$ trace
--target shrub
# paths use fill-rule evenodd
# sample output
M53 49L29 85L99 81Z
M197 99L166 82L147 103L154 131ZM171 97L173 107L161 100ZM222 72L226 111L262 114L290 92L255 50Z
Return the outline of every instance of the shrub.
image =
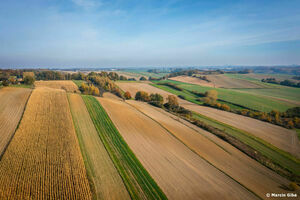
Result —
M222 104L221 107L221 109L226 111L230 111L230 107L228 105L224 104Z
M147 92L143 91L138 91L135 96L135 100L143 101L148 102L150 101L150 98Z
M23 82L27 85L31 85L35 82L35 78L31 76L26 76L23 81L25 81Z
M164 99L163 98L160 94L156 93L157 94L151 94L150 97L150 104L160 107L162 107Z
M142 81L146 81L147 79L143 76L138 80Z
M124 94L124 98L128 100L129 99L131 99L131 95L129 91L126 91Z

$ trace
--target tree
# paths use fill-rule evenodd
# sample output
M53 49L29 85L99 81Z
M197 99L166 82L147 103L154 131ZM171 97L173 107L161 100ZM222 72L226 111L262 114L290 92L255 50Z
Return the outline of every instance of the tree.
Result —
M160 94L156 93L157 94L151 94L150 97L150 103L153 105L160 107L162 107L164 99L163 98Z
M221 109L226 111L230 111L230 107L228 105L224 104L222 104L221 107Z
M215 90L210 90L205 92L205 96L210 99L211 103L215 103L218 98L218 92Z
M172 107L178 107L179 105L177 97L173 95L169 95L167 98L169 106Z
M129 91L126 91L124 94L125 99L128 99L126 100L131 99L131 95Z
M27 85L33 85L33 84L35 81L34 77L30 76L26 76L23 81L25 81L23 82Z
M140 81L146 81L147 80L143 75L140 79Z
M142 91L138 91L135 96L135 98L136 100L148 102L150 99L150 98L147 92Z

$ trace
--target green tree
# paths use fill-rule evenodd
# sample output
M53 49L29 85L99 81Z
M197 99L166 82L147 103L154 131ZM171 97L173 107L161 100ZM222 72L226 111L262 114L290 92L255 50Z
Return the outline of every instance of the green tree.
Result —
M164 100L162 96L160 94L156 93L157 94L151 94L150 97L150 103L153 105L160 107L162 107Z
M147 92L142 91L138 91L135 96L135 100L143 101L147 102L151 99L150 98Z
M146 81L147 79L143 76L138 80L142 81Z
M25 76L24 80L23 80L26 85L33 85L35 81L35 78L31 76Z

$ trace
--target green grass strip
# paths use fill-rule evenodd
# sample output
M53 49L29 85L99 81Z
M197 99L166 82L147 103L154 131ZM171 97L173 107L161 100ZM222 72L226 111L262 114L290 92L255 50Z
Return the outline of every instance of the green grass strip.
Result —
M126 187L132 199L168 199L140 162L129 147L116 128L104 109L99 102L92 96L83 95L82 97L85 103L89 113L101 140L123 180Z
M299 159L296 158L290 154L286 152L285 152L278 148L251 134L231 126L210 118L195 112L193 112L193 117L202 121L214 127L222 130L253 148L272 160L273 162L295 174L298 175L300 174L299 163Z

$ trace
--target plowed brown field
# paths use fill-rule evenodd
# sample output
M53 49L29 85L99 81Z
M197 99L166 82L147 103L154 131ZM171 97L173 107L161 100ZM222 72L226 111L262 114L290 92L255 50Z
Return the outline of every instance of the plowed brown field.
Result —
M18 88L6 87L0 90L0 145L0 158L4 151L4 150L7 146L13 135L22 115L25 105L29 96L31 92L31 89L22 88Z
M69 100L74 122L77 132L78 137L82 144L81 145L82 151L85 156L86 166L89 170L94 183L97 199L131 199L122 180L119 174L111 160L104 146L101 141L97 131L96 130L84 103L80 95L76 94L69 94Z
M4 154L0 163L0 199L91 199L91 194L86 172L80 150L73 124L67 98L65 91L61 90L46 88L40 88L33 91L28 103L19 127L15 135Z
M80 93L76 84L72 81L66 80L62 80L64 81L36 81L35 84L36 87L47 87L55 89L64 89L68 92L73 92Z
M229 175L252 191L259 195L262 198L266 198L266 193L274 192L276 193L287 192L281 189L282 185L288 185L289 182L274 172L256 162L245 155L237 150L233 147L227 147L226 151L214 143L215 139L212 140L203 135L211 134L210 133L198 128L197 129L189 127L182 123L176 120L178 117L172 115L160 109L145 103L131 100L132 101L126 101L145 114L159 123L186 145L192 149L198 154L207 160L222 171Z
M257 199L254 195L232 179L221 172L204 160L174 137L159 124L124 102L116 100L103 98L98 98L122 136L146 169L162 189L169 199Z
M178 100L180 105L190 110L224 123L245 131L250 133L285 151L286 151L300 158L300 147L296 133L292 130L286 129L282 127L258 120L240 115L208 107L195 104L179 98ZM145 83L117 83L120 88L125 91L129 91L133 97L136 92L141 90L145 91L149 93L158 93L162 95L165 99L169 95L174 95L170 93Z

